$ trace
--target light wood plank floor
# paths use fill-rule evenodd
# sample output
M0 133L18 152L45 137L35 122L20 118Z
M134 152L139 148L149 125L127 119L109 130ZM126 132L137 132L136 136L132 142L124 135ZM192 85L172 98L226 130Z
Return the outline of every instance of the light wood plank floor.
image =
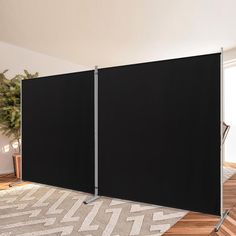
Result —
M236 207L232 208L234 209L231 209L229 214L225 220L223 225L221 227L219 231L220 232L213 232L209 235L214 236L235 236L236 234Z
M188 214L179 221L164 234L165 236L169 235L176 236L191 236L189 235L207 236L211 235L212 236L236 236L236 174L224 183L224 188L223 192L224 196L224 209L230 209L230 212L225 221L219 232L214 232L214 226L219 222L219 217L217 217L200 213L189 212Z
M9 184L15 183L15 182L19 181L14 174L15 173L9 173L11 174L6 174L0 175L0 190L4 190L9 188ZM25 182L18 185L24 185L29 183Z

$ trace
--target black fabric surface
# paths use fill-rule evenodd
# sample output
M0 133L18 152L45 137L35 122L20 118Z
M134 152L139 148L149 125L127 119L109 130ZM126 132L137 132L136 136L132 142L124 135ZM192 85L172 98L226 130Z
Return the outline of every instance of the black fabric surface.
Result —
M220 215L220 54L205 55L171 60L101 69L99 71L99 194L114 197L207 213Z
M76 73L59 75L23 81L23 112L23 122L22 126L23 136L23 156L22 160L23 164L23 179L30 181L77 190L94 193L94 92L93 71L87 71Z

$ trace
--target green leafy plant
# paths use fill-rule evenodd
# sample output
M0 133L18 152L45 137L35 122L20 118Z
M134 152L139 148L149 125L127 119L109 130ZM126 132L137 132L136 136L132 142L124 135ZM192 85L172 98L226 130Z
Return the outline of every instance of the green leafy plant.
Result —
M6 70L1 73L0 74L0 131L5 135L10 138L11 138L11 141L17 141L18 143L18 148L20 153L20 140L21 136L20 131L20 121L21 113L20 109L21 93L20 95L21 87L20 89L21 84L21 80L30 79L38 77L38 73L32 74L31 74L26 70L24 70L24 74L18 74L12 78L10 79L5 76L5 75L8 70Z

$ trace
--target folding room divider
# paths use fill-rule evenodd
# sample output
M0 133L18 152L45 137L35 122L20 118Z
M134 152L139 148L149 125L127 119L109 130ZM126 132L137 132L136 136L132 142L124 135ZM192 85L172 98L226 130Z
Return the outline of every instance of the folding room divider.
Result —
M213 214L220 215L220 115L220 54L215 54L179 59L109 68L99 70L99 194L102 195L151 203Z
M54 76L37 79L22 80L22 164L23 179L35 182L94 193L94 99L93 70L83 72Z
M161 205L223 216L222 203L222 167L223 141L222 84L222 53L205 55L130 65L99 69L75 73L22 81L22 141L23 179L36 182L93 193L96 198L101 195ZM88 199L88 203L95 199Z

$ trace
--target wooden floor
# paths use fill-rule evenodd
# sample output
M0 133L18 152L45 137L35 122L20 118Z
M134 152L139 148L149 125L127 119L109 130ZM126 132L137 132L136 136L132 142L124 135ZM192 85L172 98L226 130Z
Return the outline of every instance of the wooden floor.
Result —
M211 235L212 236L236 236L236 174L224 183L224 188L223 192L224 196L224 210L229 209L230 212L220 230L217 232L213 231L215 226L219 221L219 217L215 217L215 216L198 213L190 212L178 222L164 234L165 236L169 235L176 236L191 236L189 235L207 236Z
M236 207L234 207L230 212L226 219L225 219L224 223L221 227L219 231L220 232L213 232L209 235L214 236L235 236L236 234Z
M224 183L224 209L229 209L230 211L219 232L214 232L214 226L219 222L219 217L215 217L215 216L198 213L190 212L178 222L163 235L168 236L168 235L177 236L189 236L193 235L204 236L236 236L236 174ZM13 174L7 174L5 175L0 175L0 190L9 188L9 184L19 181Z
M9 184L15 183L16 182L20 180L18 179L17 179L13 173L9 174L6 174L0 175L0 190L4 190L9 188ZM28 183L23 183L19 185L24 185Z

